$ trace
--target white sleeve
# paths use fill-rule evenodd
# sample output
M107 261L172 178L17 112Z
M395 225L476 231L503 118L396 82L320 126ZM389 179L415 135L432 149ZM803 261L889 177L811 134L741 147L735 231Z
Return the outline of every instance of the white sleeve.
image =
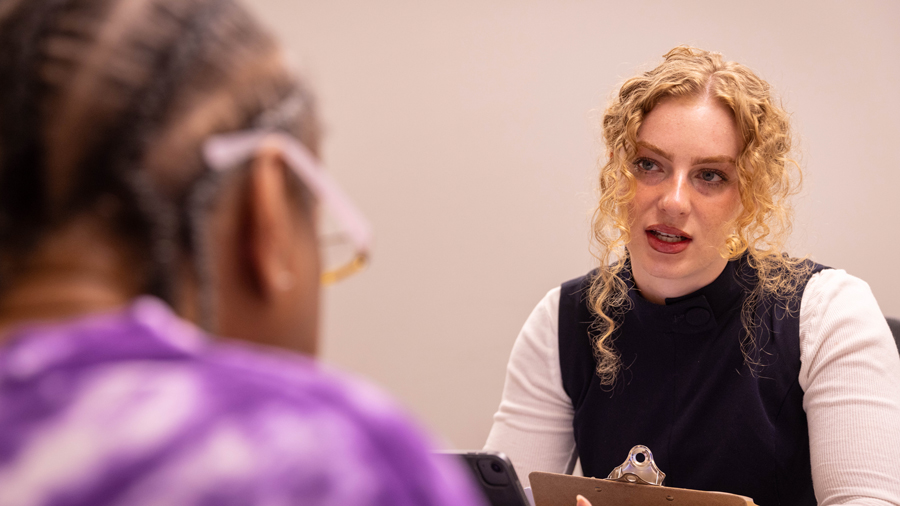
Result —
M800 338L801 366L799 382L804 392L803 404L808 420L813 483L818 504L824 506L840 504L900 505L900 356L888 326L868 285L842 270L825 270L813 276L808 283L801 302L800 317Z
M558 311L561 289L557 287L549 292L538 304L526 321L513 347L508 365L502 399L484 449L506 453L513 464L523 487L529 486L528 474L533 471L564 473L571 472L575 459L575 444L573 432L574 411L569 397L563 389L558 347Z

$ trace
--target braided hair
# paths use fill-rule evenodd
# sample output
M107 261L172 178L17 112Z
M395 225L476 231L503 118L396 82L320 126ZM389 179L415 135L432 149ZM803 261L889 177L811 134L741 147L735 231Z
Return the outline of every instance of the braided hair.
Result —
M211 134L248 128L287 97L301 97L303 105L283 127L292 132L311 148L316 148L318 131L313 102L306 89L284 68L276 42L233 0L0 0L0 292L13 280L18 268L44 237L85 212L103 216L117 236L124 238L139 253L145 291L174 305L177 262L185 255L192 258L199 283L210 285L204 266L199 216L212 202L215 175L205 167L200 154L203 140Z

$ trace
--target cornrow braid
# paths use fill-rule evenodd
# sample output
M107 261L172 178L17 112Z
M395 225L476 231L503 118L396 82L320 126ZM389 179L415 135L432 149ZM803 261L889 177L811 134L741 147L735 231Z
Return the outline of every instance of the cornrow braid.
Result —
M19 1L26 6L13 12L0 22L0 248L17 244L22 251L32 245L46 227L46 195L44 191L46 174L42 170L43 160L38 99L41 88L38 73L39 42L57 15L69 0L52 0L44 2ZM0 287L4 281L5 272L0 271Z
M142 89L133 94L129 105L109 129L109 133L82 165L92 172L79 179L85 187L74 193L76 199L66 209L67 214L79 210L91 196L90 189L102 183L89 176L106 177L110 181L121 181L121 187L134 198L125 201L133 203L130 220L142 233L138 235L149 241L150 263L150 284L148 292L174 305L173 277L176 271L179 229L179 212L175 202L159 193L146 171L139 170L149 142L164 120L174 93L203 50L202 42L210 22L230 0L210 0L196 3L185 19L179 19L175 14L159 5L154 6L160 14L172 16L174 21L182 24L180 36L170 43L166 52L157 56L151 71L151 78Z

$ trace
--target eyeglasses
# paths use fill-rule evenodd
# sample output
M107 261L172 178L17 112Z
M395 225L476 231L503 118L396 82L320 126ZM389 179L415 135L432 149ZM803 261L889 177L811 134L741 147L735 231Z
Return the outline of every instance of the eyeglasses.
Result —
M211 169L221 172L234 168L249 160L264 146L274 146L279 149L285 162L321 204L317 219L317 230L324 268L321 277L322 284L332 284L361 270L367 264L373 236L368 223L346 195L301 142L286 133L268 129L258 129L212 136L205 141L203 147L204 160Z

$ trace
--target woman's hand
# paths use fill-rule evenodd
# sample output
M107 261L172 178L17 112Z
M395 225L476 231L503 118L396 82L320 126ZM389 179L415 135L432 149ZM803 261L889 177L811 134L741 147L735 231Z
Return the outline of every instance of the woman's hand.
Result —
M579 494L579 495L576 496L576 506L592 506L590 502L583 496Z

